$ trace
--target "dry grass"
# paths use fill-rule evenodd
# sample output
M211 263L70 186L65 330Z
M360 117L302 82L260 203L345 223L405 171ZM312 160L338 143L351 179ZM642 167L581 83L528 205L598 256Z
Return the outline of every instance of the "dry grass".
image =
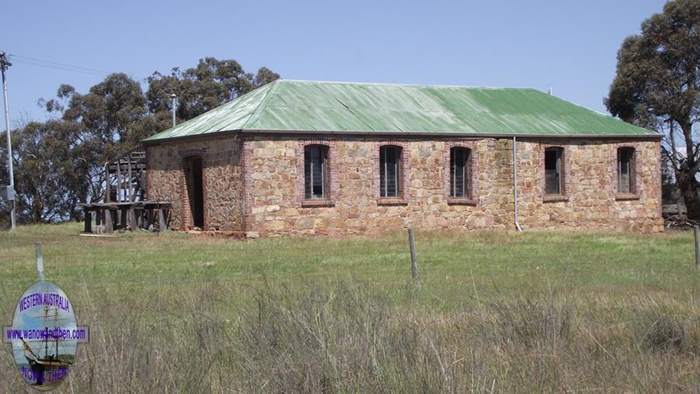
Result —
M604 234L569 235L529 234L517 239L492 232L467 236L434 235L418 238L424 281L420 289L409 284L404 239L355 240L264 240L251 243L185 238L177 234L166 237L134 236L105 241L79 239L61 226L1 240L11 257L31 253L31 240L46 233L47 264L63 264L54 274L77 308L80 321L91 326L91 342L79 348L78 360L62 392L528 392L579 391L632 392L697 392L700 388L700 272L668 263L687 259L687 235L635 236ZM32 272L19 259L3 265L0 299L8 323L15 301ZM0 352L0 393L25 390L8 352ZM125 245L136 243L141 256L111 257ZM468 263L450 260L465 253L473 257ZM333 251L327 259L316 252L322 247ZM561 257L543 261L542 253ZM152 260L131 262L146 255Z
M63 390L81 392L480 392L602 391L693 392L700 381L700 345L699 308L695 306L688 315L669 311L652 298L642 300L628 315L591 303L577 302L575 295L544 294L535 297L476 304L469 308L445 313L427 313L400 306L361 283L343 281L294 289L263 286L252 291L253 302L231 314L234 319L221 319L216 307L225 307L227 289L203 287L181 292L169 288L166 299L157 296L132 304L94 302L94 294L84 293L76 296L89 306L82 311L83 318L92 322L93 341L81 349L80 361ZM4 354L3 392L20 383L9 358ZM157 313L162 308L179 312Z

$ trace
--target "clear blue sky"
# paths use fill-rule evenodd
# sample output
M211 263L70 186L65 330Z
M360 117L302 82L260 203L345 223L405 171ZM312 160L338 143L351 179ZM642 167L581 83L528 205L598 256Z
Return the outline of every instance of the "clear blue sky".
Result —
M189 67L205 56L236 59L250 72L264 65L290 79L329 80L509 87L553 88L555 95L599 111L605 111L602 101L614 75L617 49L625 36L638 32L642 21L662 9L664 1L660 0L463 1L301 1L120 1L15 1L3 6L0 49L9 53L112 72L124 72L141 82L154 71L168 72L172 66ZM92 73L79 73L35 66L17 58L9 72L10 106L14 126L21 120L43 120L46 116L36 104L38 98L52 98L60 83L72 84L82 93L105 76Z

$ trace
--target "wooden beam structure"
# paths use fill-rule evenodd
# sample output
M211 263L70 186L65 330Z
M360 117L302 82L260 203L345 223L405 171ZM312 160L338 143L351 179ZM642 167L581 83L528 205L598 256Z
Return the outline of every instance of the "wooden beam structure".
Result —
M118 159L105 165L106 179L105 195L104 202L123 202L144 201L146 193L145 187L146 157L145 152L141 151L133 151Z
M94 203L82 204L85 218L84 229L84 233L110 233L116 230L132 230L142 229L162 232L167 230L170 218L170 211L173 205L169 202L149 201L136 201L134 202L126 201L122 202ZM118 216L120 220L115 220Z
M129 230L133 231L139 229L156 230L160 232L167 230L170 218L171 203L167 201L146 201L146 156L144 151L133 151L116 160L106 163L104 167L105 175L103 202L90 203L82 204L85 219L84 228L84 233L101 233L108 234L118 230Z

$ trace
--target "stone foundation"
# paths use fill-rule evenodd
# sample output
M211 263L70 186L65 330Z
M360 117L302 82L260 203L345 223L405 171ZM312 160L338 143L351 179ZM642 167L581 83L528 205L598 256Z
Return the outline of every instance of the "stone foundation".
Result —
M183 158L198 153L204 161L205 230L244 231L250 236L367 234L396 231L410 224L420 230L514 229L514 213L512 139L410 138L392 140L363 137L294 137L260 135L254 136L221 138L191 142L171 142L148 146L148 198L170 200L174 203L173 227L187 229L191 221L184 184ZM519 221L524 229L553 228L621 230L647 232L662 231L660 176L660 149L658 141L623 140L540 139L524 138L517 141L519 210ZM303 149L306 144L323 144L329 147L330 199L322 201L305 201L303 193ZM402 166L403 195L396 199L379 199L379 147L386 144L403 147ZM448 197L449 148L462 145L472 150L472 199L455 200ZM553 201L544 201L544 149L548 146L564 147L564 196ZM634 147L636 151L636 195L621 195L616 192L617 147Z

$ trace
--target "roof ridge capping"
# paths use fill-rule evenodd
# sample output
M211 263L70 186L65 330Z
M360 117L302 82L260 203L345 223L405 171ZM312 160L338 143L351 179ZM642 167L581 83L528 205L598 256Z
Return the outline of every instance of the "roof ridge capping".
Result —
M358 85L363 86L369 85L372 86L385 86L404 87L427 88L458 88L473 89L496 90L532 90L545 93L545 92L533 87L501 87L485 86L469 85L447 84L406 83L374 82L348 81L313 80L287 79L281 78L273 82L287 83L320 84Z

